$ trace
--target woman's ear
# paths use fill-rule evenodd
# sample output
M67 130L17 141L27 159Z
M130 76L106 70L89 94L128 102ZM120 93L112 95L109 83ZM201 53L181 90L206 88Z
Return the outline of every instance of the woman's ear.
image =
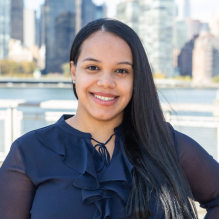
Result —
M70 62L71 71L71 75L72 81L75 81L76 77L75 75L76 67L77 66L75 66L73 61Z

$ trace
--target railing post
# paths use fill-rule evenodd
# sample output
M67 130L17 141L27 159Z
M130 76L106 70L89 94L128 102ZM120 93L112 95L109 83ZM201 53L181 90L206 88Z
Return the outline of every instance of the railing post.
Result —
M165 116L165 118L166 122L170 122L170 111L166 111Z
M5 121L5 154L7 154L9 152L11 145L13 141L12 136L13 136L12 131L12 108L8 108L7 111Z
M19 137L21 136L21 123L23 118L23 114L20 110L19 112L15 107L13 110L12 117L13 115L12 129L13 137L13 141L14 141Z
M217 160L219 163L219 124L217 127Z

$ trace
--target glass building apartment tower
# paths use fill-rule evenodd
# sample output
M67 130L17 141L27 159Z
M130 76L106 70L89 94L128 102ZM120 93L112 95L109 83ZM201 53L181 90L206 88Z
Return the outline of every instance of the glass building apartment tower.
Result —
M11 34L11 38L19 40L23 43L23 31L24 33L23 24L23 16L24 0L11 0Z
M93 0L81 0L81 16L82 26L83 28L86 24L95 19L96 5L91 1Z
M55 43L56 44L55 49L56 59L54 65L56 66L57 72L62 72L62 65L65 63L69 62L70 50L73 40L75 37L75 14L70 12L66 12L61 14L56 18L55 25L55 32L56 36Z
M105 18L106 16L106 7L105 2L104 4L97 6L96 7L95 15L95 19Z
M129 26L138 34L139 34L139 11L140 13L139 1L137 0L127 0L120 2L117 6L117 19L123 22Z
M64 64L63 61L68 62L67 56L63 49L67 50L68 56L69 56L71 45L77 32L78 31L89 22L104 15L104 6L98 7L90 0L46 0L44 5L41 8L41 45L46 44L46 73L55 73L61 71L61 64Z
M152 66L153 73L162 73L169 77L173 76L173 32L174 10L174 0L139 0L140 8L141 11L139 19L139 31L140 37L145 47L150 62Z
M57 17L61 14L65 12L70 12L74 14L75 14L75 0L61 0L63 1L57 0L46 0L42 11L44 12L45 24L45 35L46 55L46 73L50 73L50 72L54 73L59 71L58 70L55 65L56 57L55 50L56 52L56 46L55 41L56 43L55 28L55 22ZM69 50L70 52L70 47Z
M10 12L11 4L10 6L11 1L9 0L0 0L0 60L2 59L6 59L8 56L8 51L10 36L10 16Z
M178 3L178 18L181 19L190 18L190 0L178 0L177 5Z

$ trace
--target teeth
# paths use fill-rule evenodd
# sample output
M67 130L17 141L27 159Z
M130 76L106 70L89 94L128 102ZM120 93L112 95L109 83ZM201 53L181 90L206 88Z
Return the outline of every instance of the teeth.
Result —
M111 98L109 97L105 97L97 95L94 94L95 97L101 100L105 101L109 101L115 99L115 97Z

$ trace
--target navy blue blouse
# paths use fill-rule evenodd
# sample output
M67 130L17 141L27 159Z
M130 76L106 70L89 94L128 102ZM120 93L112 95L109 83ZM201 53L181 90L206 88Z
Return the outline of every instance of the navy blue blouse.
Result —
M64 115L53 125L30 132L19 138L13 143L11 149L0 170L0 219L63 219L103 219L107 218L118 219L126 218L126 205L128 198L131 185L131 173L133 166L129 161L126 156L123 149L123 138L120 125L115 130L115 147L110 164L106 162L105 156L100 154L93 146L91 142L91 134L82 132L73 128L64 121L72 116ZM174 137L178 147L179 161L188 180L195 199L200 202L202 206L208 210L206 217L212 219L219 218L219 164L202 148L192 139L172 129ZM164 219L164 213L159 201L154 194L151 203L151 210L154 216L153 218ZM160 205L157 209L157 204Z

